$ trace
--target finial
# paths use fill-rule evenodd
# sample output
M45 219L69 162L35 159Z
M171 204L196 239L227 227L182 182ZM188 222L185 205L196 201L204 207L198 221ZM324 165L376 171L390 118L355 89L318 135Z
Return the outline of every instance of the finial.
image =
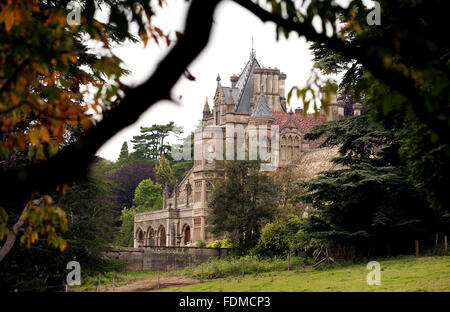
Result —
M206 100L204 106L203 113L205 113L209 114L210 112L209 106L208 103L208 98L206 95Z
M256 53L255 55L254 44L254 39L252 34L252 41L251 56L252 58L256 58L255 57Z
M218 82L220 82L221 79L219 74L218 73L216 80Z
M292 107L290 107L289 115L290 113L292 115L293 114Z

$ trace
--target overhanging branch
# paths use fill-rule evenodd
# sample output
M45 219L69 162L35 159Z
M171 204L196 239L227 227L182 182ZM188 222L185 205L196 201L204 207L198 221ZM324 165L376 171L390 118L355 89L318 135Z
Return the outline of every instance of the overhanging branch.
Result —
M344 41L336 37L329 37L324 33L317 33L313 26L307 23L301 23L286 19L278 15L264 9L250 0L232 0L254 14L264 22L270 21L286 30L296 32L299 36L303 36L309 41L325 44L328 48L341 53L348 58L356 60L372 73L373 76L402 94L410 101L425 122L431 124L437 128L442 128L446 129L446 125L434 114L427 110L423 96L416 87L413 79L409 76L403 74L403 72L390 68L386 68L382 59L376 54L367 51L377 51L373 47L355 46L350 42Z
M215 9L220 0L192 0L187 16L184 33L168 54L160 63L154 73L146 82L135 88L129 90L121 101L103 116L103 119L90 129L76 142L63 149L54 156L44 161L19 168L14 168L0 173L0 205L13 199L22 198L27 198L31 192L35 191L43 193L53 190L60 184L81 179L86 176L87 168L97 150L110 138L122 129L134 123L144 111L160 100L169 99L171 90L188 66L200 53L205 47L209 39Z

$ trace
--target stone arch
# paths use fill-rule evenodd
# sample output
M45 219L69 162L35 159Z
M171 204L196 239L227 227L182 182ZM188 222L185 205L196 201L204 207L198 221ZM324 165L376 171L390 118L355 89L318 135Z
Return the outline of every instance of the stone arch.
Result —
M160 246L166 246L166 230L164 226L165 225L160 225L158 229L157 236L157 241L158 239L157 245Z
M290 162L293 158L293 139L292 135L289 135L288 140L288 144L287 142L288 148L288 156L287 158Z
M144 244L144 231L142 229L138 228L136 232L136 236L135 236L138 243L138 247L142 247Z
M145 246L155 246L155 233L154 229L150 226L149 226L146 232L146 242Z
M186 223L183 227L182 230L182 245L187 245L191 243L192 235L192 233L190 225Z

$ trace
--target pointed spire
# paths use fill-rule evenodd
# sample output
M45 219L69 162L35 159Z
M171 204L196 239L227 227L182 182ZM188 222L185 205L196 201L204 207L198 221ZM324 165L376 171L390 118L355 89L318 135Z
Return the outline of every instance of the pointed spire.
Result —
M218 73L216 80L218 83L221 81L220 75Z
M264 87L265 86L261 85L261 92L258 98L255 106L253 111L251 115L251 117L273 117L272 113L271 112L266 99L264 95Z
M254 39L252 34L252 45L251 52L250 54L251 58L255 58L256 56L256 54L254 48Z
M206 99L203 110L203 119L205 119L209 118L211 113L210 110L208 102L208 97L206 97Z
M203 110L204 114L205 112L210 113L210 110L208 102L208 97L206 97L206 99Z

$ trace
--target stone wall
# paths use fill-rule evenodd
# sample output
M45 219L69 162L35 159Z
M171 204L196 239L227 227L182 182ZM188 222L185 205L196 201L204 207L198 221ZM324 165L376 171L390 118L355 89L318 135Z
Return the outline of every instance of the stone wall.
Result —
M128 263L124 271L140 271L145 270L168 271L182 269L190 266L209 261L210 259L217 258L223 258L227 256L229 250L224 248L209 248L187 247L147 247L143 248L125 248L114 251L108 253L107 256L115 260L124 260Z

